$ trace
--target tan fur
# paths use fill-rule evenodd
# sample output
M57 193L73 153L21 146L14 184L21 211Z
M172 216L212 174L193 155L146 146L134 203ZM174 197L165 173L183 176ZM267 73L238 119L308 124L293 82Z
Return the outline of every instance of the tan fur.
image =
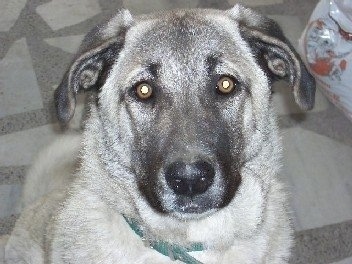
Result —
M179 263L149 247L129 226L123 216L135 219L142 227L147 240L162 240L184 246L200 241L207 250L189 253L203 263L253 264L258 263L288 263L292 241L292 233L285 190L278 178L281 155L281 144L271 99L270 65L278 58L283 67L277 77L287 77L295 89L296 102L308 109L313 103L307 95L315 94L311 79L275 23L240 5L228 11L206 10L181 10L132 18L128 11L123 11L88 35L83 43L77 56L56 93L56 101L60 120L66 122L72 117L75 107L75 96L78 90L94 87L104 69L104 63L109 62L109 70L96 98L91 105L90 115L82 135L66 135L50 146L39 155L26 179L23 204L27 206L18 221L6 246L6 263L52 263L56 264L81 263L87 264L144 263ZM209 144L217 135L214 129L232 137L223 147L233 159L229 166L238 166L241 182L226 206L209 203L201 213L184 213L177 207L178 195L166 184L164 165L180 157L191 160L201 154L218 165L219 159ZM156 78L144 64L158 61L157 76L162 90L154 107L133 97L127 88L141 81ZM237 77L243 87L237 94L226 98L216 97L208 87L210 74L219 75L229 74ZM227 182L219 165L214 166L214 182L204 196L211 201L222 198ZM222 57L209 74L205 58L220 50ZM157 188L156 198L165 211L160 213L150 200L148 188ZM155 168L147 183L143 182L144 169L150 165ZM161 161L140 155L144 153L161 153ZM253 45L259 45L267 54L262 57L256 53ZM88 80L79 79L87 72L94 77ZM79 170L75 170L78 150L80 154ZM152 133L161 140L148 142ZM258 57L269 65L267 69L258 62ZM148 186L153 179L155 186ZM41 197L32 196L37 192ZM168 144L162 145L168 139Z

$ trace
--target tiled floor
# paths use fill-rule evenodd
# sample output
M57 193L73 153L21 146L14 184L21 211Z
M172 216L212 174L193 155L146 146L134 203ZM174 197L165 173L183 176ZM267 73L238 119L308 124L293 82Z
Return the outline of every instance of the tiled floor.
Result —
M70 26L77 24L86 20L100 13L101 9L98 1L92 0L77 0L73 1L69 0L52 0L47 3L40 5L36 8L36 11L54 31Z
M223 9L232 7L236 0L152 0L148 1L134 0L10 0L0 0L0 236L9 233L19 212L18 201L25 170L38 150L52 140L59 132L52 109L52 93L58 83L85 33L95 24L122 7L129 8L134 14L151 12L155 10L177 8L210 7ZM285 156L282 176L291 192L293 212L295 217L296 239L297 243L291 263L352 263L352 124L318 91L314 110L307 114L298 109L293 102L291 93L284 81L275 85L274 99L281 126L285 149ZM245 0L236 2L242 2L268 15L279 22L294 46L298 45L297 41L317 0Z
M0 30L1 32L10 30L10 28L14 25L18 18L22 9L23 9L26 3L26 0L15 0L13 1L1 1L0 4L1 15L0 18Z
M287 178L289 187L292 194L292 203L294 210L296 220L295 225L297 231L318 227L352 219L352 151L352 147L336 141L332 139L298 127L293 127L282 131L285 149L283 173Z
M25 38L20 39L15 41L10 48L5 56L0 62L1 97L0 98L0 118L10 115L43 108L43 105L35 73L32 66L31 57L28 48L27 42ZM16 72L19 74L12 74Z
M333 263L335 264L351 264L352 262L352 258L346 258L346 259L336 262Z

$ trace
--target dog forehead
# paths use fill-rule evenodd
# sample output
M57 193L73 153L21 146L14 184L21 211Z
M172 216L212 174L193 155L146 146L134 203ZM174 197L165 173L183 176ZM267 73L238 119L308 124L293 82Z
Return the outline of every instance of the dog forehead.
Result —
M248 60L247 56L251 56L247 45L240 35L238 24L235 20L229 18L224 11L212 10L178 10L157 16L157 15L139 18L133 27L127 32L125 49L123 63L124 69L131 68L130 72L138 72L138 67L149 64L155 64L159 65L161 69L160 73L169 81L178 83L183 82L187 82L187 76L191 77L193 83L204 77L209 67L209 58L219 57L220 56L242 69L246 67L242 63Z
M137 29L135 32L134 45L134 49L141 51L141 55L145 54L165 57L165 52L182 57L188 56L203 55L210 52L225 52L236 47L236 42L241 39L236 21L230 19L222 12L199 10L177 10L169 12L157 19L157 15L146 20L140 20L137 24Z

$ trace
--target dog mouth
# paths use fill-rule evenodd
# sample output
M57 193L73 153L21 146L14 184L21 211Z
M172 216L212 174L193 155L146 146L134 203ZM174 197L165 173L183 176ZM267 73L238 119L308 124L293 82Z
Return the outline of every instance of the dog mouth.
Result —
M159 166L155 166L155 161L153 167L147 167L143 176L139 182L139 188L149 204L155 212L171 216L183 220L188 220L204 218L227 206L233 198L241 181L239 170L230 155L225 155L223 159L221 155L216 156L202 155L198 154L191 157L184 157L171 159L158 163Z
M200 202L202 201L196 201L200 199L186 198L186 197L182 199L178 199L178 200L174 209L175 212L183 214L196 214L200 215L207 212L208 211L213 209L213 206L208 203Z
M202 208L197 204L192 201L189 201L191 202L185 204L181 206L180 207L180 211L184 213L197 213L195 214L203 213L204 211L204 209Z
M214 178L208 188L203 187L191 188L191 190L197 190L194 192L183 190L182 192L178 187L170 188L170 184L165 183L165 177L161 177L162 173L159 173L159 177L154 177L155 181L146 181L140 182L139 188L143 195L145 195L146 201L152 209L156 213L174 218L180 221L192 221L206 218L226 207L232 200L241 182L241 176L237 171L226 176L218 171L217 169ZM200 192L198 188L201 188L205 192ZM189 184L193 187L193 181Z
M141 190L146 196L147 201L155 211L174 217L180 220L187 220L200 219L208 216L227 206L234 196L240 182L240 176L232 173L232 177L228 176L226 177L217 169L213 171L209 169L206 170L193 172L192 178L179 178L180 173L172 173L170 179L165 178L164 173L160 173L155 182L145 181L143 185L140 185ZM208 176L208 182L204 183L203 177L207 176L208 171L211 171L211 177ZM198 176L198 180L194 181L195 176ZM204 168L204 163L200 168Z
M188 197L183 195L170 194L165 197L161 198L161 203L164 209L164 213L181 220L185 220L200 219L210 215L218 210L225 205L223 203L223 195L220 190L220 192L216 194L210 191L209 192L201 195L197 195L192 197Z

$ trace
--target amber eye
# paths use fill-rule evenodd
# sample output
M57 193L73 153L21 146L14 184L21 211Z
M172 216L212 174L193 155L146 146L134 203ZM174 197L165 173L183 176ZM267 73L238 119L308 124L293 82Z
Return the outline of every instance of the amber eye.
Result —
M136 93L139 98L144 100L150 98L152 96L153 90L151 86L147 83L142 83L138 85L137 85L136 89Z
M219 80L217 84L217 89L220 93L224 94L228 94L232 92L236 87L236 85L235 81L231 78L227 76L222 76Z

